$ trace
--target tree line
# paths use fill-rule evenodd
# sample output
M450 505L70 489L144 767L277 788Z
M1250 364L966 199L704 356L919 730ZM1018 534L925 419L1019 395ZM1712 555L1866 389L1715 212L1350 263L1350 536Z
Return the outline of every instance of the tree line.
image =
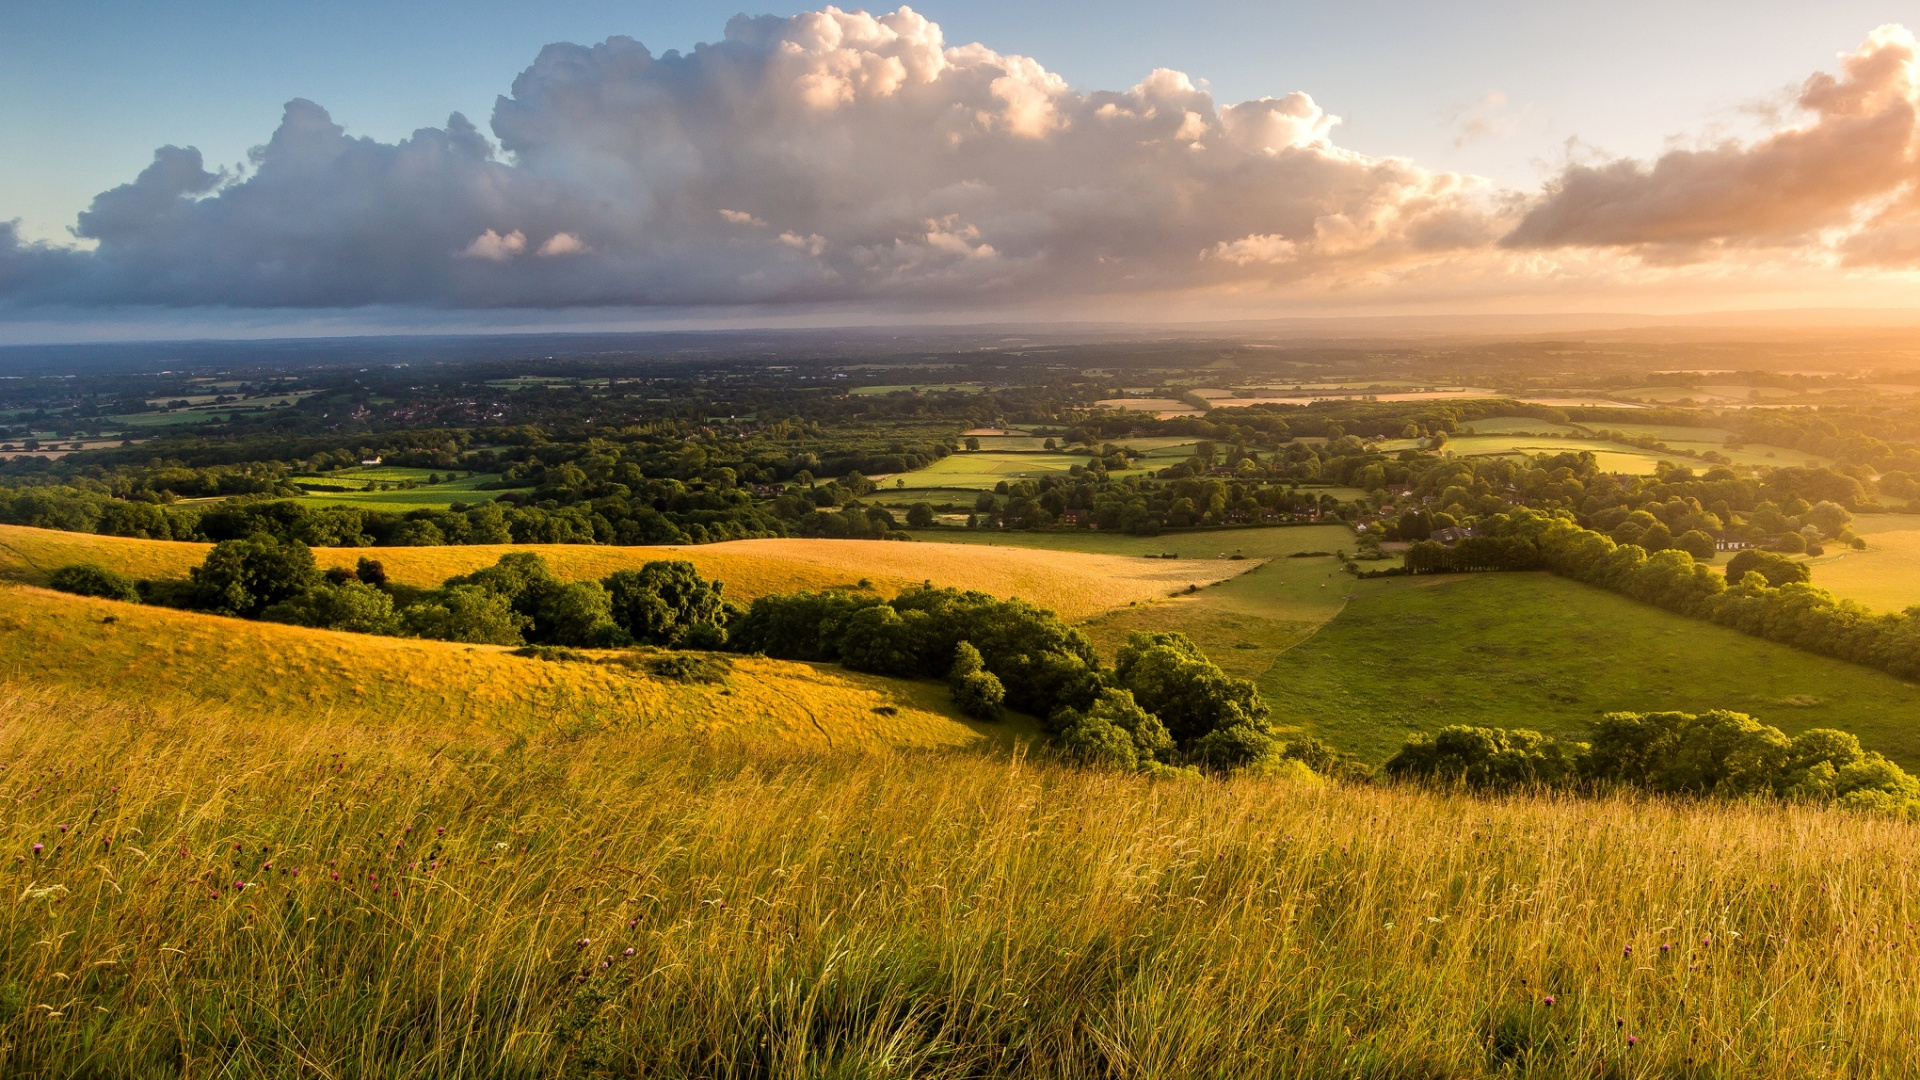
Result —
M1411 545L1406 555L1406 573L1543 569L1680 613L1798 648L1879 669L1903 678L1920 678L1920 608L1882 614L1813 586L1806 566L1772 552L1741 553L1719 574L1679 547L1651 553L1636 544L1617 544L1611 537L1576 525L1569 516L1523 509L1479 519L1479 534L1448 547L1428 540Z
M1414 735L1381 769L1388 778L1460 786L1477 791L1630 789L1659 794L1702 797L1765 798L1835 803L1843 807L1920 818L1920 781L1879 753L1864 750L1855 735L1832 729L1812 729L1792 737L1743 713L1715 710L1700 714L1614 712L1593 723L1587 741L1565 741L1530 730L1450 725L1430 735Z

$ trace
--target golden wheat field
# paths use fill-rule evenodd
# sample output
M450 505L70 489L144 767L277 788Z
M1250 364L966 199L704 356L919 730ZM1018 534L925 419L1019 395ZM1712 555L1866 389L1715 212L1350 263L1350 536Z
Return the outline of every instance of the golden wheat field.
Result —
M380 560L393 581L422 589L493 563L510 551L537 551L562 578L595 578L661 558L691 561L703 576L725 582L728 596L743 601L771 593L852 585L864 578L886 595L921 581L1025 599L1075 620L1223 580L1260 564L1261 560L1155 560L1032 549L971 547L897 542L809 539L765 539L679 547L618 547L587 545L489 545L392 548L316 548L313 555L322 567L352 567L362 556ZM0 525L0 576L42 585L53 570L70 563L93 562L135 577L180 578L202 561L211 545L134 539Z
M273 715L340 715L378 726L453 734L515 732L560 728L766 739L834 747L858 744L932 746L999 745L1031 734L1031 727L1016 718L997 725L967 720L953 709L944 686L863 675L832 666L743 657L715 658L732 672L719 684L662 679L623 664L551 661L515 656L506 648L324 631L79 597L26 586L0 584L0 677L75 688L112 687L141 699L220 703Z
M14 683L0 686L0 798L7 807L1 912L0 1073L15 1075L414 1077L1251 1077L1890 1078L1910 1076L1920 1015L1914 827L1896 822L1792 806L1470 797L1258 779L1165 782L972 753L810 751L787 745L554 728L511 742L399 725L382 729L304 710L146 705Z

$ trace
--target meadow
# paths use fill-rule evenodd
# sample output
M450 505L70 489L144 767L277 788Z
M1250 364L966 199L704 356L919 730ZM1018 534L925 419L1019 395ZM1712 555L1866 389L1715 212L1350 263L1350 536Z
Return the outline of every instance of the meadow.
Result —
M1856 517L1850 528L1867 541L1867 548L1861 552L1833 544L1826 555L1810 559L1814 583L1841 598L1853 600L1877 611L1898 611L1920 604L1920 514L1863 514Z
M1412 734L1463 721L1578 737L1605 711L1733 709L1750 713L1791 733L1820 725L1846 730L1905 765L1920 766L1920 687L1882 673L1758 639L1552 575L1508 573L1354 580L1330 557L1288 557L1292 554L1351 547L1352 535L1339 525L1214 531L1136 538L1106 533L930 533L959 543L1061 547L1133 555L1173 552L1216 562L1233 553L1267 561L1251 571L1190 593L1087 617L1080 624L1109 659L1132 631L1183 631L1226 671L1255 681L1280 726L1318 736L1376 763L1391 755ZM1831 568L1845 563L1816 565L1816 583L1829 588Z
M1615 710L1745 711L1791 734L1814 726L1844 729L1906 767L1920 765L1920 686L1882 673L1759 639L1544 573L1489 573L1364 581L1352 584L1353 600L1309 639L1282 654L1257 680L1277 722L1327 738L1342 748L1376 761L1395 751L1409 733L1465 722L1583 737L1586 721Z
M216 706L177 708L0 684L0 799L7 801L12 901L0 908L0 1067L10 1075L952 1077L1669 1077L1905 1077L1920 1016L1912 825L1793 806L1471 797L1266 780L1155 782L1006 755L885 751L857 754L595 732L480 735Z
M985 450L954 453L920 469L886 478L888 483L904 479L906 491L945 489L965 491L991 490L998 483L1048 475L1065 476L1073 466L1085 466L1090 460L1087 455L1040 451Z
M433 470L377 466L335 471L321 476L294 476L291 481L308 489L302 500L321 505L358 507L400 512L421 508L446 509L456 502L474 504L490 501L501 493L496 490L480 490L479 486L499 479L497 474L480 474L428 484L428 479L437 473ZM396 483L406 480L414 481L414 488L371 491L365 490L369 482ZM450 472L436 475L451 476Z
M381 729L434 730L467 738L544 731L642 733L701 738L732 737L826 747L856 745L961 746L1026 738L1034 732L1028 720L990 726L967 720L954 710L944 685L879 678L825 666L747 657L725 657L715 680L663 678L649 671L648 654L586 653L607 663L551 661L515 655L506 648L334 632L85 598L18 585L0 585L0 678L83 690L112 685L138 700L221 704L266 715L329 716Z
M923 582L1022 598L1076 619L1225 579L1257 565L1243 560L1179 564L1081 552L1013 549L968 554L946 545L857 540L761 539L679 547L621 547L594 545L483 545L385 548L314 548L315 561L322 567L353 568L361 557L379 560L395 584L424 589L492 564L511 551L540 553L556 575L570 580L595 579L657 559L690 561L703 576L726 583L728 597L743 602L772 593L865 585L884 596ZM56 568L74 563L95 563L137 578L183 578L206 557L210 544L143 540L0 525L0 578L43 585Z

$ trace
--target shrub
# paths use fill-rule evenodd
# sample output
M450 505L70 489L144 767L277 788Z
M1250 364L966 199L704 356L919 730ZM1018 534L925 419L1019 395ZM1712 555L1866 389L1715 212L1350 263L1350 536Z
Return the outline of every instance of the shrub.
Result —
M724 628L733 610L723 598L724 584L703 580L692 563L681 560L648 562L638 570L619 570L602 581L610 598L612 618L637 643L674 647L698 627ZM713 640L710 632L702 640Z
M1471 788L1500 790L1565 784L1576 777L1578 745L1570 746L1534 731L1449 725L1434 733L1415 735L1382 766L1389 777L1462 784Z
M1059 710L1051 719L1063 749L1073 759L1086 763L1128 769L1145 768L1166 757L1174 748L1174 743L1159 719L1139 706L1129 691L1108 689L1101 692L1084 712L1070 707Z
M1247 725L1261 731L1269 709L1250 681L1227 675L1182 633L1133 633L1117 653L1115 682L1131 691L1142 707L1158 716L1176 741L1184 746L1223 728Z
M191 569L192 603L199 608L221 614L253 618L274 604L297 597L323 580L308 546L297 542L282 543L261 533L242 539L221 541L209 552L201 566Z
M122 574L91 564L77 564L62 567L54 571L49 581L50 588L72 594L138 603L141 597L135 582Z
M1004 687L996 676L986 669L980 653L968 642L961 642L957 648L955 662L948 675L953 700L964 714L979 720L997 720L1000 716L1005 697Z
M297 596L273 605L261 613L262 619L316 628L374 634L391 634L399 629L391 598L387 593L359 581L348 581L338 584L324 582Z
M531 619L516 613L507 597L476 585L464 584L444 586L424 600L403 610L400 617L403 631L417 637L478 644L519 645L524 643L523 633L531 624Z
M1772 553L1749 548L1736 553L1725 567L1726 579L1730 585L1740 585L1748 572L1759 572L1773 588L1794 582L1810 582L1811 570L1806 564Z

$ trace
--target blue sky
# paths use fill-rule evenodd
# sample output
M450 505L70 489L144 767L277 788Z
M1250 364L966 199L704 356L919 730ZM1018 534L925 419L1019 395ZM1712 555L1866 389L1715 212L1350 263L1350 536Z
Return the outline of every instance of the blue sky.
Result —
M1672 0L1571 4L1532 2L1145 2L1063 3L1056 0L935 1L915 9L942 25L949 44L979 40L1001 52L1031 55L1081 90L1125 88L1156 66L1182 69L1227 102L1303 89L1343 121L1338 141L1363 153L1406 155L1430 166L1479 172L1511 185L1538 183L1574 137L1613 154L1644 156L1709 124L1741 129L1747 102L1776 93L1852 46L1873 26L1915 16L1914 5L1873 0ZM637 38L657 53L715 39L735 12L791 14L814 5L568 0L259 3L249 2L85 0L51 3L0 2L0 190L0 220L18 216L28 237L58 238L95 193L133 177L162 143L199 146L211 162L236 162L271 132L285 100L305 96L327 107L350 132L391 141L460 109L485 130L494 100L548 41L593 43L619 33ZM1477 111L1490 120L1488 133L1463 141L1462 119Z
M612 3L602 0L249 3L0 2L0 338L154 319L273 328L433 321L599 323L666 313L843 320L961 317L1190 319L1315 314L1772 309L1826 307L1920 308L1920 10L1885 0L1614 0L1610 4L1354 2L960 0L868 15L783 3L727 34L735 2Z

